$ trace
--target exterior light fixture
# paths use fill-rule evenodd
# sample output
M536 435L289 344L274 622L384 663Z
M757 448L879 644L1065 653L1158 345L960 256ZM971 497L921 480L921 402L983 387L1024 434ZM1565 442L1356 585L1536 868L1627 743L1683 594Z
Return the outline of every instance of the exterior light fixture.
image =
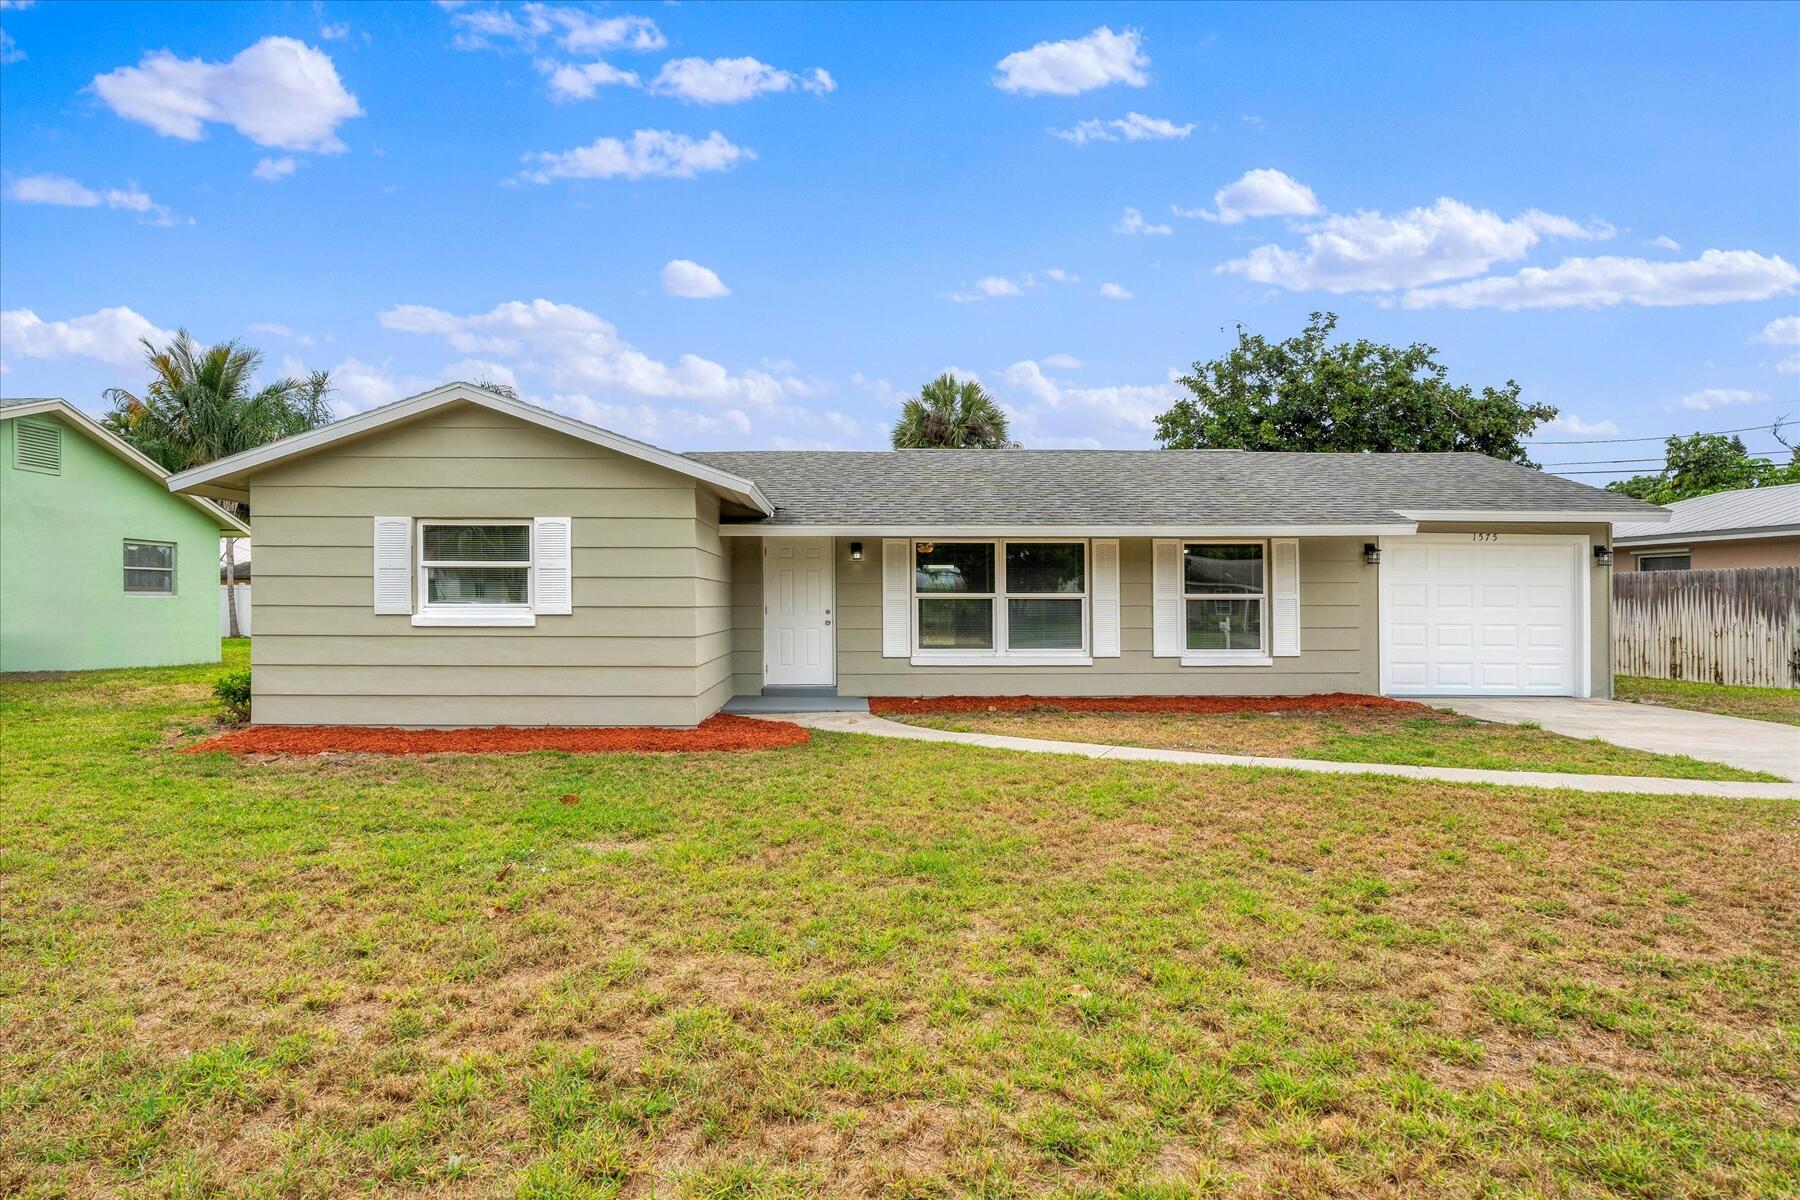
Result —
M1379 565L1381 558L1381 551L1377 543L1365 543L1363 550L1363 555L1366 563L1371 566Z
M1595 566L1610 566L1613 561L1613 552L1611 547L1604 545L1595 545L1592 552Z
M849 556L852 561L860 561L864 558L863 551L863 544L859 541L851 541L849 551Z

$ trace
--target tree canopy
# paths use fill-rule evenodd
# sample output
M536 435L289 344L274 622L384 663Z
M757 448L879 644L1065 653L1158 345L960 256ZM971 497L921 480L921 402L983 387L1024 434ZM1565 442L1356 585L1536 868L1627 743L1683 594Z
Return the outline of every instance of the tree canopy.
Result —
M1011 446L1005 413L980 384L972 380L962 380L946 372L921 388L918 396L909 398L903 403L900 418L893 429L891 440L894 448L1006 448Z
M1478 390L1449 382L1436 348L1419 342L1403 347L1368 341L1330 342L1338 316L1314 312L1302 333L1275 343L1240 328L1236 346L1220 358L1194 364L1192 372L1177 381L1189 392L1156 419L1158 440L1166 449L1223 448L1287 451L1473 451L1530 465L1524 442L1536 426L1557 416L1552 406L1522 402L1516 381Z
M1658 505L1724 491L1800 482L1800 451L1790 447L1790 461L1779 464L1768 458L1750 456L1740 436L1698 432L1687 437L1671 436L1665 442L1665 468L1661 473L1640 475L1606 484L1608 490ZM1779 422L1775 427L1776 440L1781 440Z

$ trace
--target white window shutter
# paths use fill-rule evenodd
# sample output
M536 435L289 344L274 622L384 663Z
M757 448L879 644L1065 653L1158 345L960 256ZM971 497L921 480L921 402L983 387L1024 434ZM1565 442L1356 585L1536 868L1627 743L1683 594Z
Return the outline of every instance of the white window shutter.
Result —
M533 558L535 567L534 610L537 614L566 615L572 613L572 518L563 517L536 517L533 523Z
M1298 656L1301 652L1300 590L1299 573L1299 544L1297 539L1279 537L1271 542L1273 566L1271 591L1273 616L1272 633L1272 652L1274 656Z
M413 567L411 548L412 519L408 517L376 516L373 520L373 610L376 614L409 615L412 611L412 591Z
M1153 657L1181 657L1185 640L1183 635L1182 564L1181 542L1174 540L1156 540L1153 545Z
M1093 600L1092 629L1092 656L1097 657L1120 657L1120 545L1118 539L1101 539L1092 541Z
M884 539L883 544L882 618L882 652L884 657L910 657L912 642L911 623L912 611L912 545L908 539Z

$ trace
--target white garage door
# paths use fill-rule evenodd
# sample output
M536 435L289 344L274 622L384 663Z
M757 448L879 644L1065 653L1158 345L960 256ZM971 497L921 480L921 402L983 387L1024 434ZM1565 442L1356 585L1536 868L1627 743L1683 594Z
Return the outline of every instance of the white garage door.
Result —
M1582 544L1565 539L1493 534L1459 534L1389 539L1384 542L1381 568L1383 690L1396 695L1581 695L1587 690L1581 665L1585 647L1580 619Z

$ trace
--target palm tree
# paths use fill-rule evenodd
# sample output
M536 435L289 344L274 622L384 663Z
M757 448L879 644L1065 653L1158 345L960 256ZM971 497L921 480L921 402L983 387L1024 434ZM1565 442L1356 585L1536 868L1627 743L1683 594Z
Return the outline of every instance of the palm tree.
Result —
M323 425L330 420L328 372L316 371L304 378L285 377L252 392L252 380L261 361L260 351L230 341L201 349L184 329L160 349L147 339L140 339L153 378L141 396L120 388L108 388L102 395L112 406L102 423L168 471L179 472ZM223 560L229 568L228 579L235 583L235 538L227 538ZM239 636L235 596L230 593L228 635ZM221 502L241 516L247 515L247 506L233 502Z
M1011 448L1005 414L989 394L974 380L962 380L946 372L921 388L918 396L904 400L900 418L892 432L892 444L896 449L913 448Z

